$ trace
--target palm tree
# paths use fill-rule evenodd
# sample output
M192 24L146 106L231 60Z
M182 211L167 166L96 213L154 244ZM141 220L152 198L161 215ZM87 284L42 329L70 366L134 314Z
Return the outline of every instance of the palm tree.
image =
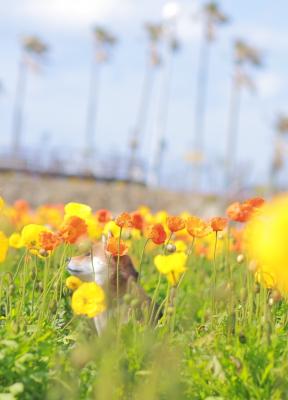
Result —
M207 94L207 89L209 66L211 45L215 40L217 27L226 24L229 20L226 14L223 13L216 2L212 1L204 5L202 16L203 14L203 30L200 48L198 72L197 79L196 98L195 117L194 144L195 160L203 160L204 154L205 130L205 118ZM201 169L197 168L195 176L196 180L195 184L198 188L201 186L202 176Z
M155 128L154 145L152 149L151 165L149 167L147 178L148 185L155 186L159 185L162 169L163 160L166 147L166 142L165 137L167 133L167 122L169 107L171 82L172 78L172 71L174 55L176 54L180 47L179 43L174 33L167 31L167 52L165 60L165 70L163 67L162 84L159 100L158 109L158 114L156 118Z
M161 57L159 49L163 35L163 28L162 24L148 23L144 26L148 39L148 51L146 61L145 75L144 76L139 106L136 118L135 126L131 136L129 145L130 149L130 154L128 166L128 176L132 179L137 179L138 175L137 161L138 157L138 153L140 146L140 141L145 131L147 120L147 116L149 109L149 103L150 103L153 86L154 73L161 64Z
M271 183L270 185L272 193L276 190L276 178L279 171L283 168L284 164L284 155L285 145L284 138L288 133L288 115L280 114L277 119L275 125L275 136L274 151L271 168Z
M48 45L35 36L27 36L22 39L22 48L18 71L18 77L17 81L15 102L13 114L12 127L12 151L18 154L21 148L22 134L23 110L25 101L27 81L28 69L30 67L38 68L39 64L43 63L43 57L48 51Z
M249 72L250 67L258 68L262 66L262 57L260 51L241 40L236 40L234 44L234 72L232 77L232 81L230 103L227 138L226 157L226 183L229 188L234 174L235 162L237 158L238 132L240 104L242 88L246 87L247 88L253 89L254 85Z
M112 47L116 44L117 40L115 36L110 33L109 31L102 27L96 26L93 31L94 49L91 66L90 81L90 88L89 96L87 113L86 130L86 151L88 155L92 155L94 147L95 131L97 108L97 104L99 97L100 82L100 78L101 66L107 62L110 58L110 54Z

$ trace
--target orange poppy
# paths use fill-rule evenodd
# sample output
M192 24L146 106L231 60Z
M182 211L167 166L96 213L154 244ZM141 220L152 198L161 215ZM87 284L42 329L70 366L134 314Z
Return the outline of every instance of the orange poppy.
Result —
M167 225L170 231L172 232L176 232L181 230L185 228L185 223L184 219L178 216L169 216L167 219Z
M121 228L131 228L132 226L132 220L131 215L127 212L122 212L115 220L115 224Z
M110 237L107 242L106 247L106 251L110 253L113 256L122 256L126 254L128 250L128 246L125 244L123 240L122 241L121 239L119 243L119 238L111 237Z
M28 202L22 199L20 199L14 202L14 208L17 212L22 213L26 213L28 212L30 207Z
M215 217L211 219L210 223L213 230L214 231L216 232L223 231L227 225L228 220L226 219L228 218L217 217Z
M192 237L197 238L201 238L207 236L212 230L211 225L205 221L195 216L190 216L186 221L186 229L187 231Z
M75 216L71 216L64 222L59 231L59 237L66 242L71 244L76 243L77 240L81 237L87 235L87 226L84 220L79 217Z
M39 240L40 247L46 251L52 251L56 248L59 243L60 245L60 240L58 236L55 233L47 231L44 231L40 233Z
M264 204L264 199L260 197L256 197L248 200L242 203L238 202L233 203L227 208L226 213L229 218L234 221L239 222L247 222L251 217L254 212Z
M159 223L158 223L148 226L146 234L147 238L152 240L153 242L154 243L158 245L163 244L165 241L167 236L165 231L163 225Z
M260 208L265 202L265 200L263 198L259 197L255 197L250 199L249 199L244 202L244 203L242 204L247 205L255 209L256 208Z
M253 208L248 204L244 204L246 203L241 204L240 202L234 202L227 208L226 213L229 218L234 221L239 222L247 222L249 219L251 215Z

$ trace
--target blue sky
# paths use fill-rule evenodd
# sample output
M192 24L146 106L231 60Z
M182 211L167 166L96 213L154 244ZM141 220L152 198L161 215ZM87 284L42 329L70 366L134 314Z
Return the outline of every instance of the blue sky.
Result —
M95 143L99 153L117 152L125 154L130 133L134 126L145 65L146 38L141 25L147 21L159 21L165 0L12 0L8 2L0 0L1 7L0 22L0 46L1 52L0 77L5 89L0 98L0 117L1 123L0 144L3 148L9 146L13 105L19 56L19 37L26 34L37 34L50 45L51 51L41 73L29 75L23 134L23 141L27 147L39 146L40 137L45 134L50 136L49 146L67 149L84 146L84 138L92 45L91 40L91 27L98 23L106 26L120 38L113 54L112 61L103 69ZM231 23L220 30L212 50L209 75L206 132L207 159L211 161L210 173L214 182L218 179L219 161L224 155L227 126L229 94L232 70L232 47L233 39L240 37L263 50L265 66L253 74L257 91L253 93L243 93L239 133L239 148L238 161L240 166L249 169L249 177L256 181L264 181L267 174L273 139L273 122L278 112L286 112L288 107L287 56L288 47L286 18L288 10L287 0L279 0L275 3L267 0L224 0L219 2L222 8L231 18ZM188 184L190 177L187 166L183 160L193 141L196 78L199 47L200 25L197 16L201 1L183 0L179 2L182 10L178 25L179 37L182 43L181 50L175 57L171 82L167 136L167 149L164 168L166 180L177 179L180 185ZM155 84L146 132L143 139L142 156L147 159L151 153L152 136L154 131L161 80L161 69L155 78Z

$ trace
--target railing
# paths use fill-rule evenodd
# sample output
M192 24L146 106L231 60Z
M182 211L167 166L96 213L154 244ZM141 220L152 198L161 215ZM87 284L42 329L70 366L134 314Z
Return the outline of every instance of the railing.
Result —
M94 178L100 180L121 180L132 181L137 183L144 184L145 179L145 167L143 163L138 161L134 166L132 173L129 167L129 163L125 155L106 154L106 155L96 154L88 154L76 148L55 149L49 150L41 148L42 149L24 149L17 153L4 149L0 149L0 171L9 171L33 173L55 176L72 176L84 178Z

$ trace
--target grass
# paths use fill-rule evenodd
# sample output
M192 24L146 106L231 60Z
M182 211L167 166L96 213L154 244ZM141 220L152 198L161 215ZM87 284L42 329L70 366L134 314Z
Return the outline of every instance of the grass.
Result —
M155 327L137 320L137 302L132 296L125 298L131 317L128 321L119 325L111 320L106 330L99 338L96 334L93 321L85 317L74 317L71 310L71 292L65 287L66 269L66 257L71 254L72 248L63 244L48 258L42 259L24 250L11 250L1 268L0 294L1 298L0 335L0 400L87 399L107 400L130 399L144 400L207 399L244 399L275 400L288 398L287 385L288 350L287 343L287 303L283 300L277 301L272 292L257 284L245 261L241 263L237 262L237 253L224 251L211 260L192 252L188 260L188 270L174 296L174 304L169 304L162 319ZM153 264L154 255L160 251L147 249L142 260L142 283L149 296L154 297L159 275ZM138 266L145 239L133 240L130 253ZM156 295L157 303L161 305L167 293L168 285L166 278L162 276ZM214 269L216 267L216 284L214 289Z

